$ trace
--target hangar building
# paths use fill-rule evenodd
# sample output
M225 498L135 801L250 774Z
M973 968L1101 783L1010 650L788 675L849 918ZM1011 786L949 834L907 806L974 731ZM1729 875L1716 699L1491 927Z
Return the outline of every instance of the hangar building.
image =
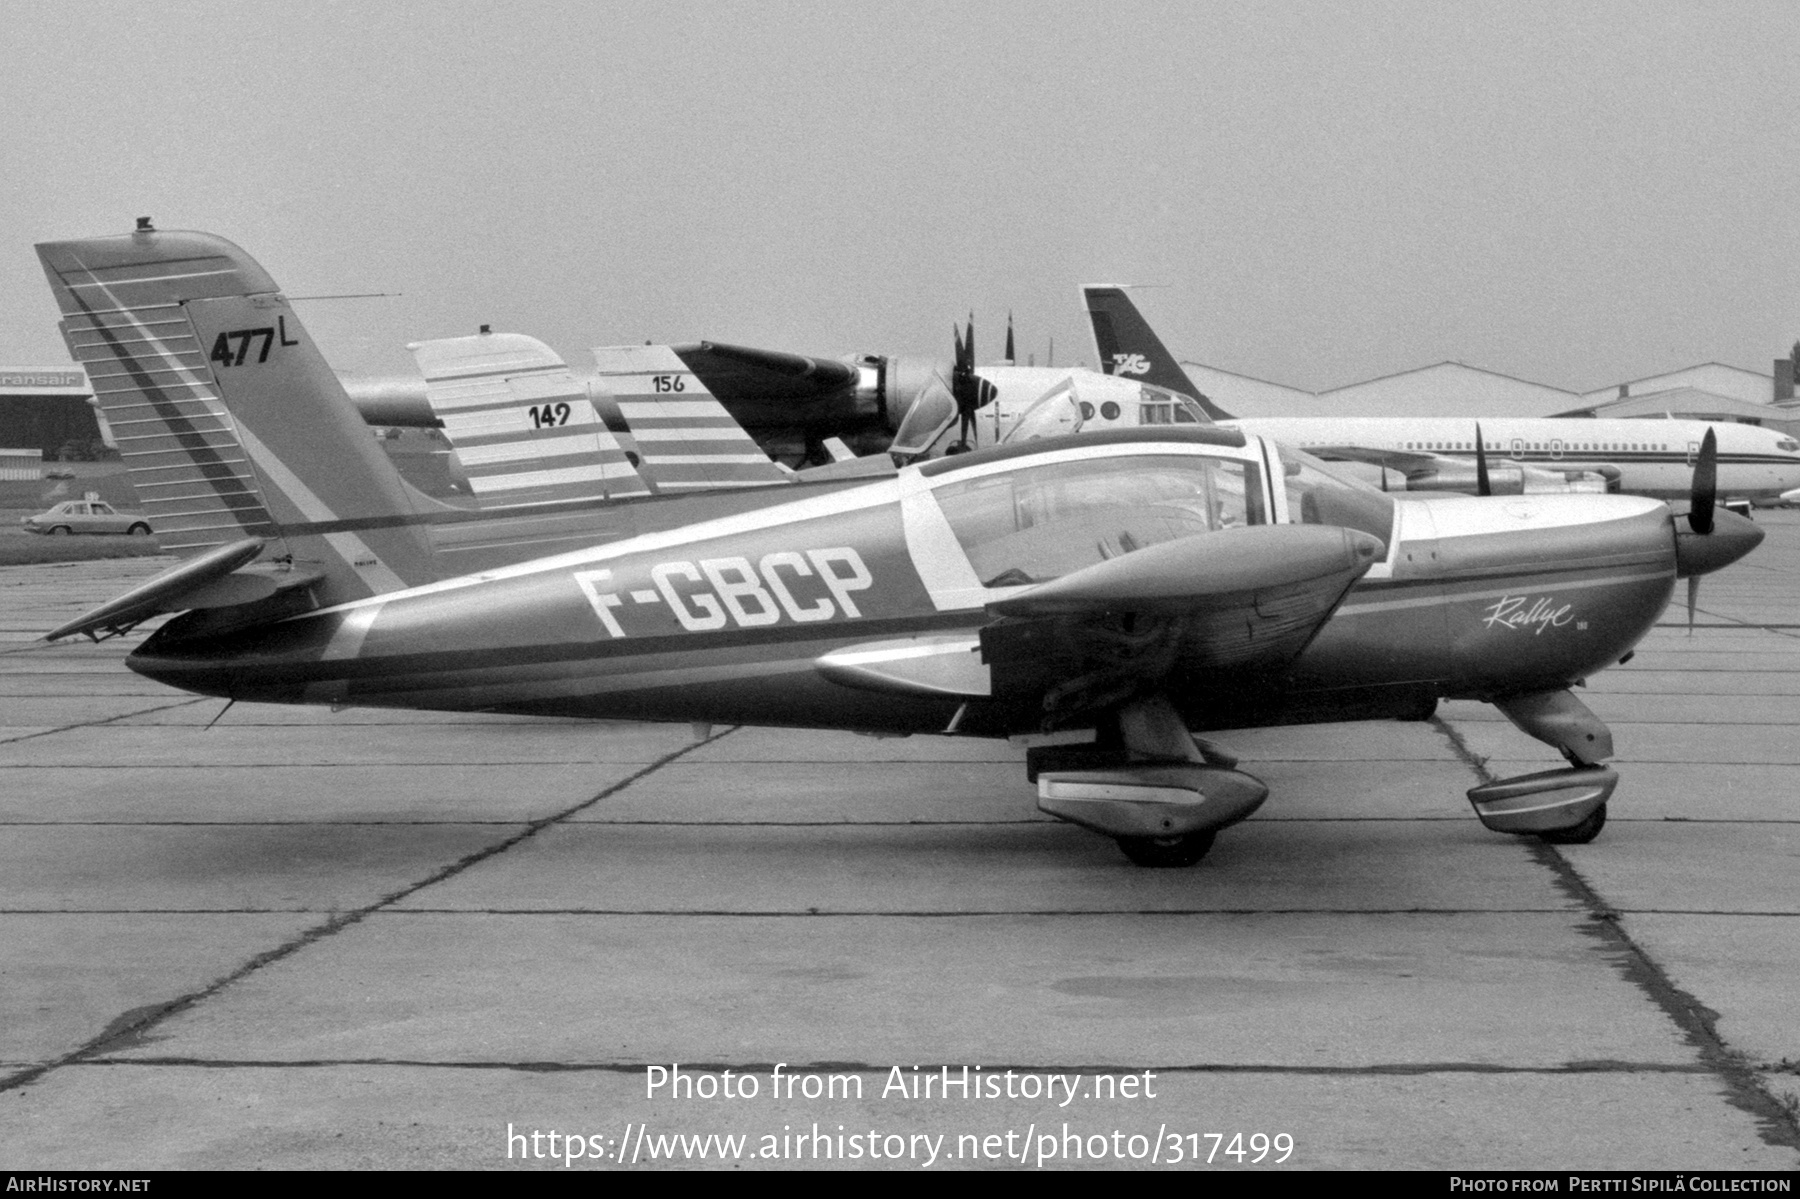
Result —
M75 457L92 457L97 446L111 443L100 422L98 410L90 403L92 392L84 371L78 366L66 364L42 367L0 366L0 445L10 449L37 449L46 461L62 458L66 446Z
M1795 405L1793 361L1777 358L1772 375L1716 363L1706 363L1581 394L1456 362L1444 362L1315 393L1189 361L1181 363L1196 387L1220 408L1236 416L1252 418L1286 416L1355 417L1379 416L1664 417L1757 423L1800 434L1800 405Z

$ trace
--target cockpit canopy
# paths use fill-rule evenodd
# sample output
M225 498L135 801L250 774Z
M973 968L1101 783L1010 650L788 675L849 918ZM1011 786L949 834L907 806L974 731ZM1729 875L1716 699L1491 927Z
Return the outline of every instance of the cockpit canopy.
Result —
M1370 533L1386 544L1393 534L1395 500L1298 450L1244 437L1235 430L1208 428L1155 434L1145 431L1122 431L1014 445L984 453L940 460L923 467L938 508L982 587L1009 587L1044 582L1151 545L1219 530L1278 521L1342 526ZM1270 487L1264 464L1278 471L1280 488Z
M1042 582L1147 546L1217 529L1267 522L1260 468L1255 463L1196 456L1136 455L1056 462L949 483L935 490L937 501L983 586L994 587Z

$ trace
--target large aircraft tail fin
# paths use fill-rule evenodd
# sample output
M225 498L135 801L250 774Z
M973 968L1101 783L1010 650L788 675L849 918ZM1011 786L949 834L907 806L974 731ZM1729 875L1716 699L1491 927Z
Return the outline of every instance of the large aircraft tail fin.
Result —
M601 421L582 382L575 379L562 359L545 344L526 335L484 332L474 336L440 339L409 345L425 378L427 399L463 467L478 506L490 509L560 501L648 495L649 490L616 438Z
M639 468L656 490L663 493L791 483L792 475L778 468L669 345L628 345L593 349L600 379L629 426L641 458Z
M274 281L239 246L205 233L157 231L144 222L129 235L39 244L37 250L64 318L62 328L71 352L86 369L139 496L166 548L191 556L252 537L268 542L270 556L284 556L318 578L313 594L320 603L336 603L431 580L436 576L432 550L422 528L404 519L413 512L409 493Z
M1213 420L1227 420L1233 418L1199 393L1183 368L1144 319L1123 287L1093 284L1082 287L1085 306L1089 314L1102 373L1126 377L1194 398Z

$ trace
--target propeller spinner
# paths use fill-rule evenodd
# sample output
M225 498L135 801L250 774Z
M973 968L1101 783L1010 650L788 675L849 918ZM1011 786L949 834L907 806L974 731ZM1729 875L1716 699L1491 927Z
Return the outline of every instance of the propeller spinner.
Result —
M1765 537L1764 531L1747 518L1717 507L1717 446L1714 431L1709 428L1703 439L1694 468L1686 530L1676 527L1676 575L1688 579L1687 604L1689 634L1693 630L1699 590L1699 577L1732 564L1755 548Z

